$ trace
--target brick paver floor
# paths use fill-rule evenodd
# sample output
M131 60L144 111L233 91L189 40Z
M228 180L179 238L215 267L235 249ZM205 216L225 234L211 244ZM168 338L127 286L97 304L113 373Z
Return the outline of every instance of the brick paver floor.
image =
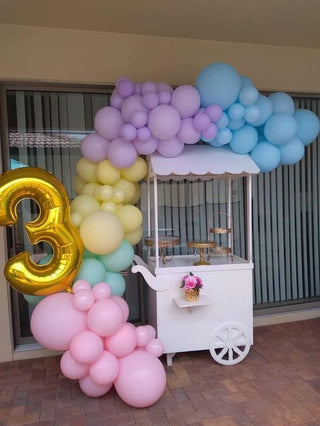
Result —
M254 328L255 342L245 360L235 366L222 366L214 362L208 351L177 354L173 359L173 367L166 367L167 383L165 393L157 403L145 409L136 409L125 404L117 395L113 389L106 395L100 398L89 398L80 391L77 382L64 378L59 369L59 356L46 358L5 363L0 364L0 425L69 425L73 426L92 425L182 425L203 426L218 425L222 426L247 425L320 425L320 319L299 322Z

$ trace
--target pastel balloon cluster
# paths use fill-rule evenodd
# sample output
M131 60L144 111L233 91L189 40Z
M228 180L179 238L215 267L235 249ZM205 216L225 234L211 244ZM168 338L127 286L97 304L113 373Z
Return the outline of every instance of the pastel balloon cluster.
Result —
M98 397L107 393L113 385L121 398L128 404L135 407L146 407L151 405L159 399L164 391L166 383L166 376L164 368L158 358L163 352L163 345L155 336L155 329L149 325L136 327L127 322L129 311L127 303L121 298L117 296L111 296L111 288L104 282L98 283L92 289L89 283L83 280L77 280L73 286L73 294L67 293L57 293L46 297L35 307L31 320L31 326L32 332L37 341L45 347L54 350L64 351L60 364L62 373L68 378L74 380L79 380L80 387L85 394L92 397Z
M212 139L202 135L204 141L215 147L228 146L235 152L239 154L250 154L262 172L268 172L281 165L289 165L300 161L304 155L305 146L312 142L318 136L320 129L319 118L311 111L303 109L295 109L294 101L288 94L281 92L276 92L267 97L260 94L248 77L239 75L235 68L228 64L222 63L213 63L204 68L198 76L195 85L201 97L201 106L207 108L216 104L220 105L223 110L222 115L216 124L218 129L217 134Z

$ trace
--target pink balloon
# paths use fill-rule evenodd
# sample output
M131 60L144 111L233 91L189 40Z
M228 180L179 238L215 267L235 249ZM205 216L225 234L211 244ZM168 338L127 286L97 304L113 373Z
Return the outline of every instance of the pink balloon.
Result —
M110 105L115 108L120 109L123 101L123 99L116 90L114 90L110 98Z
M75 281L72 287L72 291L74 294L78 291L83 290L91 290L91 286L89 282L85 280L78 280L76 281Z
M131 121L132 114L136 111L140 110L145 111L147 111L146 110L142 103L142 97L139 95L133 95L124 100L124 101L121 107L121 113L124 121L128 123Z
M60 361L60 366L61 370L65 377L70 378L68 379L74 380L79 379L86 376L88 374L89 370L89 369L88 365L79 363L76 361L74 359L71 355L70 351L66 351L62 356L61 360Z
M150 109L152 109L159 105L159 95L155 92L150 91L143 93L142 100L143 105L147 108Z
M131 324L125 323L121 327L116 333L111 336L105 338L105 348L113 354L118 358L126 356L133 352L135 348L137 343L136 332L134 328L132 328Z
M208 129L210 125L210 120L209 116L205 113L201 112L199 112L194 116L193 120L193 124L194 128L200 131L204 131Z
M200 131L195 129L193 125L193 119L191 118L185 118L181 120L181 126L179 131L177 134L177 138L181 140L183 143L188 144L193 144L199 141L200 139Z
M85 364L91 364L95 362L99 359L102 354L103 350L103 341L98 335L91 331L83 331L73 338L70 345L70 353L74 360L80 363Z
M87 322L89 329L96 333L100 336L104 337L109 336L117 332L121 326L123 322L123 313L121 308L118 303L110 298L111 299L105 299L99 300L92 306L87 315Z
M127 141L131 141L136 138L137 134L137 130L135 126L129 123L127 123L121 127L120 134L121 138L125 139Z
M148 125L150 130L154 137L159 139L164 140L171 138L175 136L179 130L181 125L181 121L179 113L176 108L170 105L160 105L150 111L148 121Z
M210 124L209 128L202 132L202 136L207 140L211 140L215 138L217 134L218 130L216 125L214 123L210 123Z
M92 292L94 295L96 300L106 299L110 297L111 293L111 289L109 285L107 283L103 282L93 285L95 286L92 288Z
M153 339L145 346L144 350L148 352L156 356L156 357L160 357L163 353L164 351L164 347L162 342L158 339Z
M94 295L91 290L80 290L75 293L73 297L73 306L77 309L81 311L85 311L89 310L94 303L95 299Z
M123 401L132 406L140 408L147 407L155 403L162 395L165 389L166 383L166 375L164 367L157 357L145 351L134 351L133 353L119 360L120 366L120 372L114 384L117 392Z
M221 118L223 110L222 109L220 105L214 104L209 106L206 109L206 113L209 117L212 122L216 122L217 121Z
M146 141L151 138L151 133L148 127L144 126L145 127L138 128L137 133L137 139L141 140L142 141Z
M107 393L111 388L113 384L111 383L104 385L100 385L95 382L91 377L90 374L79 380L79 385L82 391L87 395L91 397L99 397Z
M156 336L156 331L154 327L148 324L144 326L147 330L150 336L152 336L149 338L154 339Z
M155 137L150 137L147 141L136 139L133 142L133 143L138 153L142 155L149 155L156 151L158 146L158 139L154 138Z
M79 333L87 329L86 318L86 313L75 309L72 303L73 295L61 292L46 297L37 304L32 314L31 321L31 330L36 340L44 347L54 350L67 350L73 338Z
M119 110L113 107L108 106L103 108L98 111L95 117L94 122L94 127L97 133L104 138L108 140L111 140L119 137L121 128L124 123L123 119Z
M119 371L119 363L116 357L111 353L107 351L103 351L101 356L94 364L90 366L89 371L90 376L97 384L102 385L106 385L114 382L118 375Z
M124 98L126 98L130 96L134 93L134 84L128 79L124 78L119 80L118 81L116 85L117 89L117 90L120 96L121 96Z
M102 161L107 158L107 148L110 142L108 141L97 134L93 133L86 136L83 140L81 146L81 152L83 156L88 160L92 162L98 162Z
M108 159L115 167L120 168L126 168L132 165L135 161L137 157L137 152L134 145L130 142L119 138L114 140L109 144L108 149Z
M129 307L127 303L122 297L118 296L112 296L111 299L119 305L122 311L122 322L124 323L128 320L129 316Z
M200 95L197 89L192 86L188 85L183 85L178 87L174 90L172 94L171 105L177 109L179 113L182 118L192 117L199 110L200 106L201 98L200 100Z
M174 137L166 140L159 140L158 147L157 149L160 154L165 157L176 157L182 152L185 144L176 137Z
M163 90L159 92L159 103L162 104L170 104L171 100L171 93Z
M152 339L153 338L148 329L146 326L138 326L135 331L136 333L136 343L138 347L143 347L147 345Z

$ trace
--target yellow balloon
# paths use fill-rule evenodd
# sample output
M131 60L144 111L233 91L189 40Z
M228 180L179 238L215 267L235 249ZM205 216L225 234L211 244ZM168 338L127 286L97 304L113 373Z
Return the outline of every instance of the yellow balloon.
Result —
M108 185L101 185L100 187L95 190L94 194L95 198L99 200L100 201L111 201L114 196L114 191L112 186Z
M0 225L13 225L18 221L16 209L17 204L23 199L30 198L36 201L39 207L39 216L31 222L25 224L25 228L30 241L34 245L42 241L48 242L53 247L53 255L49 263L42 265L34 264L28 252L23 252L9 259L5 267L5 275L12 287L25 294L34 295L46 295L65 290L70 290L72 282L76 275L81 263L82 258L83 246L77 231L70 221L70 208L67 194L63 185L56 177L41 169L33 168L20 168L5 173L0 176Z
M109 160L104 160L99 163L98 164L96 170L96 174L98 181L102 183L103 184L113 185L117 183L120 179L121 177L121 171L110 163Z
M122 203L125 199L126 197L124 191L120 189L115 189L114 192L113 201L116 203Z
M100 184L95 182L90 182L92 183L87 183L83 188L81 192L82 195L87 195L94 196L96 190L101 186Z
M91 162L85 158L83 156L78 162L76 167L77 173L81 178L87 182L95 182L97 181L96 172L96 163Z
M86 249L93 253L102 255L104 254L108 254L116 250L123 240L124 232L123 227L119 219L114 214L101 210L100 211L92 213L83 220L80 226L80 237Z
M116 215L122 223L124 230L125 233L130 232L141 226L143 218L141 211L136 207L132 205L126 205L122 207L116 212Z
M78 213L79 212L74 212L73 214L72 212L70 216L72 224L77 228L79 228L80 225L83 219L83 218L82 214Z
M77 195L81 194L86 184L86 180L85 182L80 176L76 175L73 186L76 194Z
M139 183L135 183L135 193L132 199L131 198L129 204L135 205L139 201L141 193L140 183L139 185Z
M121 170L122 176L129 181L134 182L138 182L140 181L146 176L147 172L147 164L145 160L141 157L137 157L136 161L129 167Z
M87 195L82 195L82 194L78 196L74 198L74 199L71 203L71 213L80 213L83 217L87 216L92 213L92 212L97 211L100 209L100 204L93 196Z
M100 209L111 213L115 213L117 209L116 206L118 206L114 203L116 202L110 201L106 202L102 202L100 206Z
M122 178L113 186L114 190L115 191L120 190L124 192L125 196L124 200L119 202L123 202L125 204L129 204L130 200L133 199L136 190L135 185L134 183Z
M143 235L143 232L142 227L139 227L131 232L125 233L124 238L126 240L132 245L134 245L138 243L141 239Z

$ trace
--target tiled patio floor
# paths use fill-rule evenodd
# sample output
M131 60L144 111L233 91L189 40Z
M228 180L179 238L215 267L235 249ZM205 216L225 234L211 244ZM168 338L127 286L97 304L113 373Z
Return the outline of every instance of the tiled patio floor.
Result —
M320 425L320 319L271 326L255 328L255 342L246 359L237 365L226 367L217 364L212 360L209 351L179 354L174 358L172 367L166 367L167 375L167 386L163 397L154 405L145 409L135 409L126 405L113 390L102 398L89 398L80 391L77 383L64 378L59 370L59 357L54 357L6 363L0 364L0 425L70 425L74 426L91 425L129 425L133 424L146 425L219 425L223 426L242 425Z

